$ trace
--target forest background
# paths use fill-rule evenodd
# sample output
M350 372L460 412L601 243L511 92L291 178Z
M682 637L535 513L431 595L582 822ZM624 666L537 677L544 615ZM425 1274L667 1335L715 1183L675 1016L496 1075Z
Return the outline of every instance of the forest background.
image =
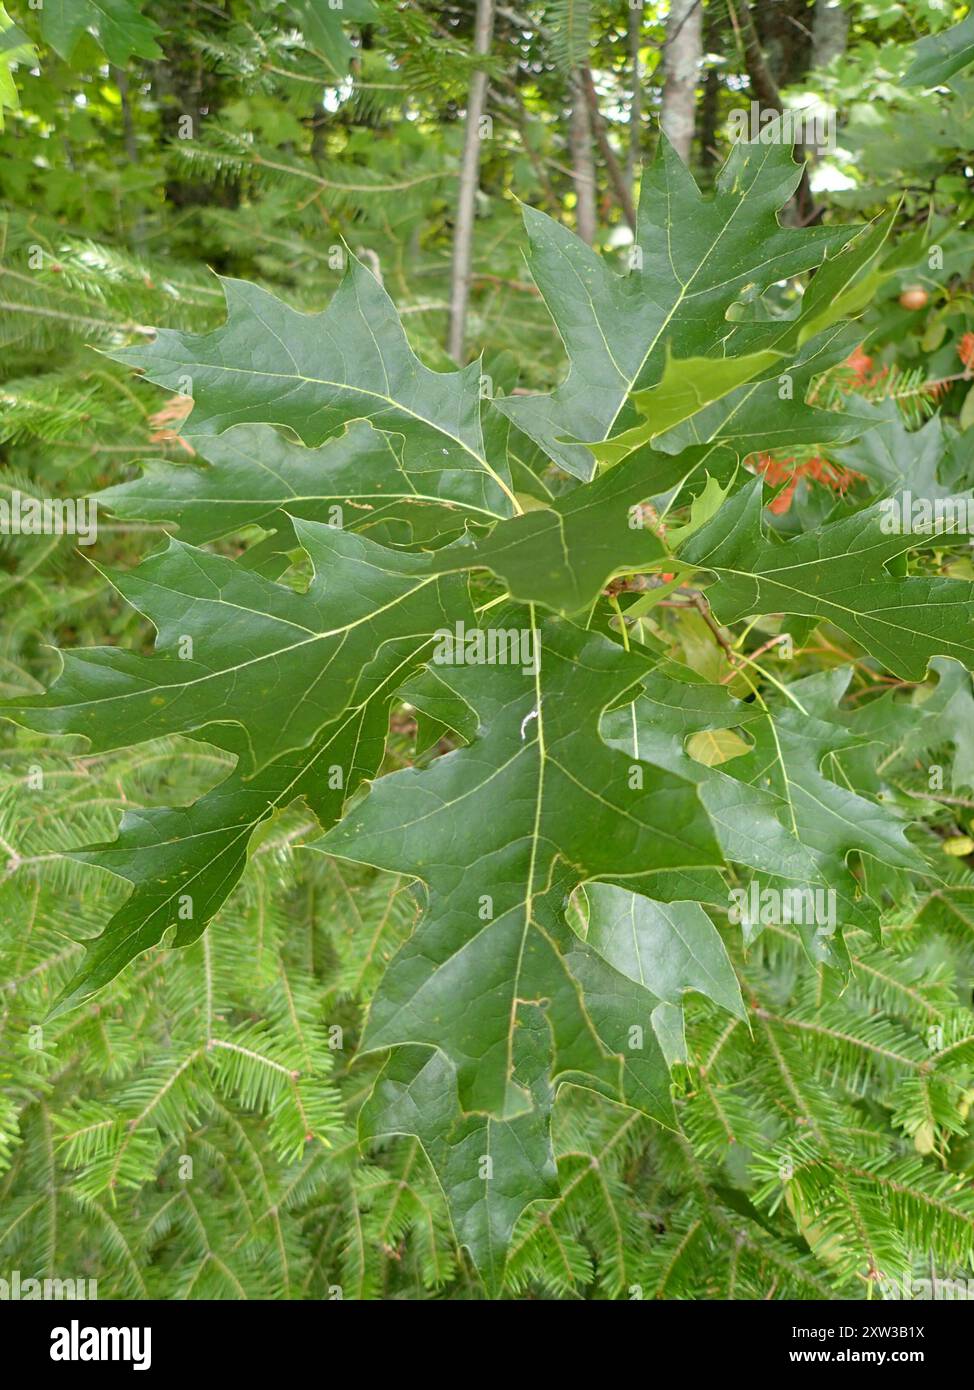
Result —
M189 403L137 378L106 352L150 341L157 326L206 332L225 318L218 274L253 281L304 312L327 306L353 253L385 285L420 361L444 372L484 354L483 374L507 395L550 390L565 376L566 351L527 265L522 205L541 209L625 269L643 175L664 130L704 191L712 190L741 111L815 111L835 137L817 150L782 220L795 227L835 227L893 214L893 230L861 294L858 342L815 386L821 403L855 400L886 441L780 449L751 461L776 489L775 525L821 520L863 478L920 476L951 450L964 462L974 421L973 20L948 0L701 0L528 3L326 0L15 0L0 12L0 498L78 498L139 476L136 461L190 462L194 450L178 433ZM96 1279L101 1298L481 1298L483 1288L417 1137L357 1145L356 1118L382 1058L354 1058L363 1007L417 915L407 881L297 850L315 824L299 804L260 827L242 881L203 938L182 951L151 950L80 1009L47 1019L84 949L126 898L125 883L62 852L115 839L121 811L190 801L224 772L225 752L181 737L98 754L2 724L0 749L0 1275ZM686 1002L688 1058L678 1081L679 1132L570 1086L554 1110L560 1196L526 1208L515 1227L502 1289L513 1298L863 1298L941 1278L967 1285L974 1245L971 989L974 984L974 713L968 680L943 698L931 749L898 726L885 769L886 793L924 823L943 884L888 911L883 941L851 932L852 981L808 960L793 930L773 926L747 944L723 931L750 1012L747 1026L696 995ZM93 549L64 536L0 535L0 696L13 700L50 684L65 646L151 644L150 626L105 583L99 569L127 570L159 547L163 524L103 515ZM670 613L664 636L688 666L711 676L720 657L703 611ZM419 755L415 718L393 711L385 766L409 766ZM845 656L828 628L798 654L797 676L835 667ZM852 698L868 711L890 679L861 662ZM963 551L946 562L950 576L974 578ZM926 774L936 759L953 770L938 790Z

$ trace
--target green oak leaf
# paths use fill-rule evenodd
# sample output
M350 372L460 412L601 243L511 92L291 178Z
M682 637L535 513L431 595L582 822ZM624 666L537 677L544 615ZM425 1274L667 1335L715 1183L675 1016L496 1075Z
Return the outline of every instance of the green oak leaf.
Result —
M613 464L638 445L669 436L660 446L672 452L683 443L720 439L742 441L742 452L758 445L748 440L752 416L759 416L760 447L766 450L798 442L816 443L849 436L850 431L866 428L866 421L849 411L841 419L804 402L808 384L814 375L841 360L858 341L861 333L848 327L833 329L838 319L862 310L876 286L865 272L874 264L888 237L893 218L879 219L819 268L802 297L798 312L794 317L740 322L725 344L726 354L676 360L668 353L662 378L657 385L633 393L632 404L642 419L641 423L591 448L597 459ZM797 374L799 390L782 395L781 382ZM789 402L781 420L774 418L776 400ZM794 364L786 369L783 358L794 357Z
M837 626L893 672L907 679L923 679L932 658L943 654L974 666L974 584L938 576L899 577L890 572L889 563L929 537L885 532L881 504L782 543L766 532L763 523L763 485L759 478L729 499L715 516L679 550L679 559L717 576L706 592L718 621L727 625L753 614L783 613L826 620Z
M476 736L478 725L477 714L456 691L442 679L437 666L428 666L405 681L399 688L398 695L415 714L417 723L415 750L417 758L429 751L446 734L456 735L461 742L468 742Z
M157 654L150 656L115 648L83 649L64 653L64 669L48 694L0 705L7 717L50 733L75 733L87 736L94 751L122 747L163 735L229 724L244 730L243 771L253 774L284 753L308 746L321 729L349 707L373 666L413 652L417 633L431 646L434 633L457 618L456 589L446 590L426 557L388 550L365 538L317 523L294 519L296 535L315 568L307 593L297 593L231 561L176 541L132 571L111 577L120 594L156 625Z
M551 1088L548 1079L548 1030L542 1008L531 1005L521 1008L514 1046L514 1079L530 1093L534 1107L508 1121L460 1110L455 1071L447 1057L435 1049L407 1046L394 1049L359 1115L359 1137L363 1143L402 1134L418 1137L448 1202L457 1242L468 1249L491 1295L499 1291L509 1242L519 1216L534 1200L557 1197L559 1189L550 1135Z
M875 495L893 497L908 491L915 497L929 499L969 496L974 477L974 469L963 445L963 437L950 433L940 415L934 415L918 429L909 430L894 399L875 404L852 397L855 413L871 421L870 427L855 441L831 450L829 454L845 467L863 474Z
M279 757L249 779L237 768L222 782L187 807L144 808L124 812L115 841L66 852L71 859L102 868L132 883L134 889L97 938L87 942L85 959L56 1002L53 1015L72 1009L103 987L140 954L164 940L174 949L192 945L225 903L244 872L255 830L298 798L303 798L323 828L339 819L346 799L364 779L375 775L384 755L390 690L401 674L398 665L361 704L352 706L308 748ZM227 751L244 755L243 741L227 726L219 734Z
M704 486L691 497L688 518L683 524L667 525L667 538L671 546L679 546L714 516L728 496L738 475L736 467L730 477L723 480L712 472L714 462L726 456L725 451L715 451L712 456L709 450L704 453L703 462L706 467Z
M366 1051L408 1044L438 1047L456 1068L460 1107L509 1119L531 1107L530 1095L514 1080L514 1041L522 1006L545 1001L552 1081L580 1079L667 1122L670 1116L666 1061L652 1037L651 1011L659 1001L614 969L568 927L562 907L574 886L591 879L618 881L663 900L690 898L724 901L719 849L692 784L610 750L597 734L598 717L643 675L647 664L599 635L554 620L544 625L538 670L528 674L512 665L438 666L437 674L479 717L479 733L470 745L437 759L423 771L408 770L383 777L345 820L312 846L325 853L413 875L427 885L429 904L425 919L388 968L371 1005L362 1045ZM533 629L528 610L504 609L494 619L500 627ZM626 1040L634 1024L642 1029L642 1050L633 1051Z
M595 457L600 463L617 463L635 449L676 427L742 385L781 362L782 355L775 351L765 351L737 357L697 357L676 360L668 352L662 377L656 386L632 393L632 403L644 421L602 443L593 440L590 446Z
M44 0L40 10L40 27L43 38L63 59L70 60L79 41L86 31L95 37L111 63L122 67L133 56L149 59L162 57L162 52L156 41L161 32L155 22L140 13L145 0Z
M413 1046L395 1047L359 1116L359 1135L365 1142L400 1134L418 1137L446 1196L458 1241L469 1250L491 1293L500 1287L506 1251L518 1217L532 1201L559 1195L550 1137L551 1086L548 1080L549 1037L543 1008L531 1004L521 1008L515 1036L514 1076L531 1094L533 1108L509 1120L460 1110L455 1070L442 1051ZM695 989L739 1017L745 1016L739 984L718 932L697 902L658 903L611 884L594 883L585 888L588 910L587 942L610 964L661 1001L651 1012L652 1028L669 1063L686 1059L680 1004L686 991Z
M872 424L870 417L851 408L838 412L814 405L812 386L821 373L841 363L861 340L861 329L846 323L833 326L803 344L788 365L734 389L683 422L654 439L654 447L668 453L677 453L696 444L721 440L745 455L751 452L804 446L839 445L862 434Z
M954 750L950 783L952 790L974 789L974 699L970 672L957 662L936 657L929 668L937 677L936 685L916 688L906 700L896 691L888 691L874 700L861 704L847 722L860 737L870 737L885 743L887 751L883 761L886 768L914 766L918 757L929 763L930 754L951 744Z
M688 669L668 664L644 678L642 691L630 707L615 709L603 721L603 733L611 745L696 782L727 861L749 868L763 886L811 891L835 890L837 927L872 924L876 913L865 911L848 861L851 854L866 854L899 870L924 872L924 861L906 838L904 820L890 808L845 785L830 760L844 750L862 751L871 740L846 729L837 705L850 677L849 669L789 684L789 697L759 704L737 700L722 686L710 684ZM740 731L749 743L747 751L713 766L688 753L693 735L722 730ZM829 943L812 922L805 942L830 959Z
M617 969L644 986L668 1004L680 1004L686 990L698 991L740 1018L746 1016L740 986L720 935L698 902L661 903L612 884L593 883L584 890L589 906L586 940Z
M727 311L744 297L818 265L859 233L857 228L783 228L776 216L793 192L801 172L783 143L735 143L711 197L705 197L663 134L655 160L643 173L634 269L622 277L568 229L527 207L524 215L531 246L531 270L564 341L572 365L565 381L551 395L505 398L495 404L565 470L585 480L594 474L594 457L584 441L605 441L640 422L630 395L656 386L663 377L668 351L675 359L729 355L724 344L741 336ZM773 348L781 325L748 325L748 353Z
M218 434L237 423L262 422L287 426L306 444L316 447L358 419L402 438L403 468L423 491L437 491L440 475L450 475L445 485L472 505L501 517L515 510L506 457L488 459L481 422L481 364L477 361L460 371L440 373L425 367L410 349L393 303L366 266L350 255L349 269L325 311L304 315L250 282L222 278L228 311L227 324L201 336L161 329L151 344L120 350L110 355L144 372L154 382L193 397L194 407L186 427L189 435Z
M486 523L496 517L475 500L482 497L479 475L447 468L411 473L405 462L403 436L375 430L368 422L356 421L317 449L295 444L268 425L236 425L219 436L188 437L203 462L147 461L142 476L102 491L95 500L117 516L177 524L183 541L197 545L219 540L252 525L274 530L284 549L298 546L291 518L318 521L371 535L382 544L444 543L462 531L467 521Z
M629 455L625 462L551 503L497 524L490 534L467 546L452 547L439 553L433 566L442 572L484 565L504 580L512 597L536 603L569 615L591 605L611 576L657 565L668 555L658 527L639 509L641 504L696 479L702 491L708 476L731 477L738 461L732 451L715 448L692 449L674 458L643 448Z
M343 27L346 23L367 24L375 21L380 14L371 0L343 0L337 7L333 0L288 0L288 6L295 15L305 37L319 55L325 59L335 78L340 79L346 76L350 62L356 51L346 36Z
M933 692L922 688L916 692L912 706L920 717L902 742L902 754L917 756L947 742L953 746L951 785L954 790L974 789L974 694L972 690L970 672L958 662L937 658L931 664L931 669L939 678Z
M71 858L101 867L133 883L133 892L87 949L84 962L59 999L57 1012L74 1007L108 982L135 957L170 935L173 947L187 946L196 940L235 887L246 865L251 840L259 826L302 797L324 828L339 818L347 798L378 770L384 754L389 705L399 685L424 663L445 617L472 625L475 620L462 581L434 579L425 591L430 598L425 624L419 621L403 559L367 541L312 523L300 523L304 542L315 559L320 618L330 611L348 615L351 590L359 589L361 605L367 609L391 577L377 568L386 561L400 570L405 606L414 616L399 632L390 617L396 607L367 612L361 640L340 638L326 662L317 664L319 714L328 716L309 745L280 754L252 771L256 725L236 720L198 725L192 703L174 699L181 712L171 725L236 756L235 771L190 806L147 808L125 812L116 841L68 852ZM115 653L121 663L87 665L85 652L66 655L68 661L80 660L74 692L93 696L94 723L83 718L84 703L61 705L60 682L34 706L7 707L4 712L28 724L86 733L96 747L128 745L148 736L127 717L116 725L110 695L100 683L107 678L113 689L119 671L127 672L129 653ZM161 605L179 603L178 590L161 587L187 565L218 602L261 595L272 612L278 599L308 598L249 574L233 562L178 546L174 571L171 550L134 570L128 595L141 603L148 592ZM181 613L179 625L193 631L189 614L206 638L212 619L204 605L197 614L191 604ZM328 665L338 654L352 663L338 680L326 681ZM154 682L161 658L138 658L141 670ZM280 703L264 707L271 724L286 724ZM241 634L228 631L222 641L230 653L240 650ZM146 612L166 631L158 609L145 602ZM145 678L130 683L133 694L145 693ZM108 693L108 715L98 701Z
M907 87L918 86L929 88L943 84L963 69L974 63L974 12L971 12L959 23L939 34L925 36L914 45L914 58L902 79L902 84Z
M19 98L12 70L19 65L34 65L37 61L36 49L27 37L11 19L4 6L0 3L0 131L4 129L3 116L4 109L18 109Z

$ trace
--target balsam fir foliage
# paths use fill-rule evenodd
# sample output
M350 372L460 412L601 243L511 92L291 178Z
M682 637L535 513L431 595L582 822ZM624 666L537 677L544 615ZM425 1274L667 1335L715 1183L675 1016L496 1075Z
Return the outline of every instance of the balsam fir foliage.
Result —
M890 535L882 523L891 500L972 498L970 365L969 19L953 29L921 0L909 21L859 15L846 53L815 81L842 113L851 184L803 227L787 205L799 168L773 140L690 175L663 140L639 179L639 226L630 252L604 158L596 157L601 253L576 239L563 126L570 73L590 60L611 142L625 148L627 10L554 6L498 15L475 242L466 366L443 353L452 197L472 55L465 8L240 0L207 7L69 0L36 13L9 1L0 98L12 139L0 153L0 499L98 495L99 544L78 553L67 536L0 536L0 741L0 1275L92 1277L105 1298L800 1299L908 1296L909 1279L969 1278L973 1258L970 806L974 803L969 562L956 534ZM707 71L721 109L742 104L743 60L721 6L707 5ZM835 931L762 917L763 895L810 901L833 894ZM644 90L656 93L665 19L640 11ZM657 148L650 96L632 150ZM170 118L208 106L184 140Z
M937 573L940 536L884 536L868 495L847 498L824 524L784 540L768 527L750 456L785 446L807 403L767 415L759 440L735 427L748 397L801 371L806 342L826 333L854 290L886 237L776 223L799 171L782 145L738 145L710 198L703 197L665 141L644 180L639 256L622 276L541 213L528 212L537 276L556 317L569 319L570 378L547 397L484 397L480 361L458 372L430 371L412 353L387 293L355 258L327 310L309 318L248 283L226 282L228 322L200 336L170 328L113 356L194 401L184 433L203 461L159 464L100 497L120 517L177 523L182 534L133 570L104 576L156 632L151 654L118 645L70 653L47 694L6 700L3 713L39 733L83 736L88 768L123 766L162 737L186 734L231 770L191 803L125 812L116 837L69 854L134 885L77 961L70 949L52 1016L64 1030L94 1026L97 990L128 991L143 952L160 943L184 949L162 988L181 1000L163 1055L104 1063L124 1080L118 1095L32 1116L79 1177L68 1189L80 1215L104 1212L103 1195L146 1183L181 1127L198 1134L209 1163L226 1144L263 1170L240 1107L270 1117L260 1141L286 1168L287 1202L270 1196L231 1260L178 1239L186 1221L207 1222L187 1193L160 1191L143 1236L182 1293L263 1293L262 1279L312 1278L303 1242L324 1184L368 1185L348 1146L316 976L277 922L260 861L294 817L313 817L285 841L317 851L309 883L332 893L346 861L414 883L418 917L389 907L382 920L384 970L362 969L352 992L368 1007L353 1069L361 1141L422 1150L429 1173L385 1214L387 1239L415 1231L424 1281L453 1279L455 1263L434 1269L445 1219L491 1294L533 1280L565 1290L585 1282L594 1246L602 1291L711 1296L725 1249L727 1292L814 1292L903 1269L923 1251L954 1268L974 1251L974 1202L951 1174L890 1153L875 1104L857 1113L866 1077L880 1079L893 1122L922 1156L962 1131L974 1036L940 980L918 974L905 943L931 905L967 904L905 794L892 794L878 703L843 704L855 673L883 671L970 700L972 583ZM839 918L828 931L725 921L733 891L832 892ZM769 620L793 647L824 625L845 665L797 679L750 656ZM726 675L675 660L663 599L674 591L708 620ZM418 766L388 772L387 719L403 702L435 731ZM648 1161L664 1238L634 1228L617 1166ZM538 444L542 471L564 470L558 501L511 464L509 421ZM667 423L701 424L715 442L666 453L651 446L654 399ZM817 269L795 319L760 298L776 279ZM707 1168L728 1151L750 1165L750 1196L731 1200ZM681 393L681 359L712 353L723 387ZM571 1128L604 1101L605 1146L571 1151ZM875 427L851 408L833 415L838 441ZM523 642L521 658L482 656L498 631ZM843 1086L837 1095L807 1061L818 1045ZM635 573L649 581L634 603L606 586ZM677 216L694 229L673 260L666 241ZM362 1232L350 1258L359 1292L368 1285ZM200 545L266 532L231 556ZM243 931L208 925L229 900ZM879 928L895 904L901 925L884 946ZM714 401L745 392L711 429ZM556 1242L564 1269L554 1277L544 1252ZM914 755L924 740L909 720L905 739ZM379 1203L397 1165L376 1177ZM891 729L905 706L886 696ZM936 1021L935 1049L916 1031ZM780 1224L783 1197L799 1235Z

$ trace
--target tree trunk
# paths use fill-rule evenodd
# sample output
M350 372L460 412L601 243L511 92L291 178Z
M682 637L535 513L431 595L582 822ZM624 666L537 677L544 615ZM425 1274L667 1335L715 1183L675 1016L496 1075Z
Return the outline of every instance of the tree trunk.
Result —
M641 81L640 50L643 14L642 0L635 3L630 0L628 39L632 93L629 110L629 136L626 155L625 176L630 199L633 195L636 165L640 163L641 149Z
M812 29L813 40L812 65L817 68L825 66L846 51L849 26L849 13L843 6L840 0L816 0Z
M672 0L666 31L664 54L664 82L661 117L661 127L685 163L689 162L695 126L695 100L699 66L702 56L702 0Z
M801 81L810 67L812 43L810 4L808 0L762 0L752 6L752 18L768 66L779 88Z
M767 62L747 0L741 0L739 9L735 9L734 0L727 0L729 13L742 43L746 69L752 92L762 107L782 113L784 106L776 81ZM804 166L799 184L794 197L795 220L800 225L807 225L815 219L816 213L810 187L807 166ZM795 149L796 159L804 159L804 151L800 146Z
M591 128L598 144L617 200L631 230L636 232L636 215L630 190L626 182L625 176L609 140L606 125L598 106L598 97L590 67L586 65L578 71L588 105Z
M139 153L130 100L130 90L127 72L124 68L112 67L111 71L119 94L122 119L124 144L128 161L132 168L139 166ZM139 253L144 252L144 226L141 212L137 211L132 219L131 234L132 244Z
M712 177L712 172L718 162L717 131L722 83L719 68L711 61L707 66L703 84L702 98L697 113L697 143L700 169ZM733 43L733 34L728 35L728 18L725 10L717 4L711 4L704 15L703 50L708 56L724 52L724 44L728 36Z
M573 181L576 198L576 230L578 235L590 245L594 241L596 229L596 204L594 163L592 153L592 134L589 110L581 75L576 72L571 78L571 108L569 128L569 140Z
M717 141L717 125L720 90L720 77L716 68L712 67L708 70L704 85L699 124L699 152L700 168L709 172L718 162Z
M481 123L484 112L488 83L487 72L479 67L471 77L467 106L453 247L447 351L454 360L462 363L463 355L472 258L473 232L480 163ZM491 0L477 0L474 37L474 53L485 57L490 51L493 33L495 2Z

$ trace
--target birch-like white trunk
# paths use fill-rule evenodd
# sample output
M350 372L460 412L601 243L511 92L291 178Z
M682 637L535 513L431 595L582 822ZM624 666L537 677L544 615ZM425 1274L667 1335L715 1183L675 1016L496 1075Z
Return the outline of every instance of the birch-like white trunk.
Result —
M590 114L581 74L576 71L571 79L571 109L569 127L569 141L573 182L576 199L576 231L579 237L589 244L593 243L596 231L596 205L594 160L592 150L592 131Z
M473 247L473 234L479 176L483 118L488 85L487 73L479 68L472 74L468 96L454 232L447 351L453 359L461 363L463 358ZM484 57L490 52L495 14L495 0L477 0L474 41L474 53Z
M641 83L642 79L640 55L643 14L642 0L631 0L628 27L628 42L632 95L629 108L629 127L626 157L626 175L627 185L631 196L634 188L635 170L640 162L641 142Z
M813 43L812 66L817 68L826 65L846 50L850 19L849 12L843 5L842 0L816 0L812 28Z
M702 52L702 0L672 0L667 22L664 55L664 81L661 118L661 127L683 160L689 162L695 126L695 97Z

